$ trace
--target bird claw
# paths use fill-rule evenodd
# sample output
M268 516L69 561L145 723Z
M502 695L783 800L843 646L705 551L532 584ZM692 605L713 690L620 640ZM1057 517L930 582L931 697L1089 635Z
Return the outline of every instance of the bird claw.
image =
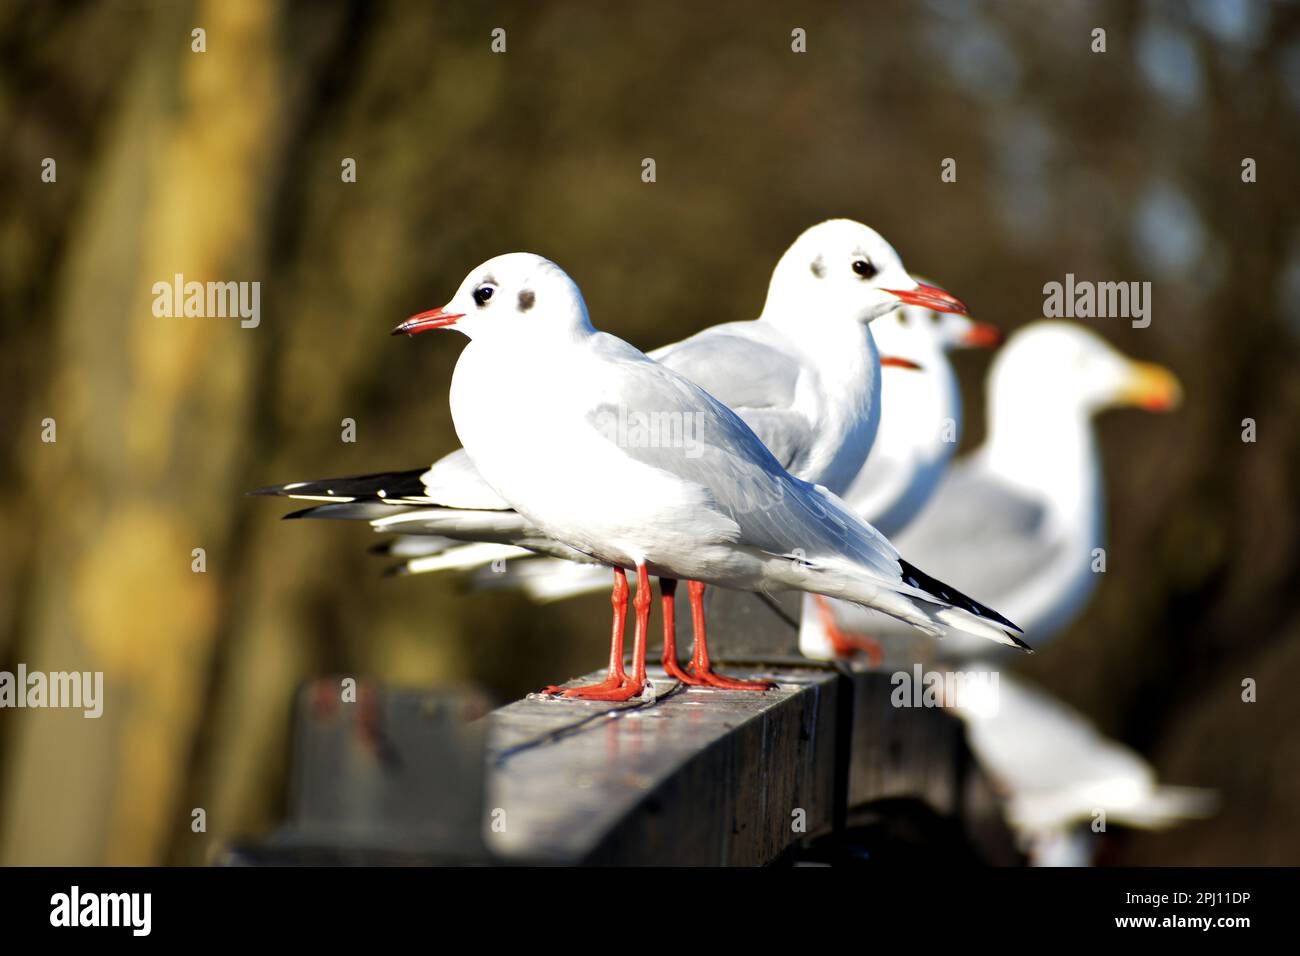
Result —
M688 686L709 686L710 682L706 678L696 676L681 668L680 664L674 660L664 660L662 665L667 676L672 679Z
M696 684L703 684L720 689L763 692L776 689L777 683L765 680L746 680L724 676L716 673L710 669L700 670L694 666L690 670Z
M598 683L568 687L560 685L551 685L543 689L540 693L547 696L570 699L606 701L627 701L642 695L648 686L653 686L649 680L637 681L629 677L609 678Z
M628 701L640 696L645 690L646 682L638 682L629 680L617 688L605 688L600 685L591 685L584 687L571 688L562 692L561 697L572 699L603 701Z
M549 685L541 690L540 694L550 696L577 696L572 691L595 691L616 689L622 686L626 679L608 678L600 683L573 686L557 685Z

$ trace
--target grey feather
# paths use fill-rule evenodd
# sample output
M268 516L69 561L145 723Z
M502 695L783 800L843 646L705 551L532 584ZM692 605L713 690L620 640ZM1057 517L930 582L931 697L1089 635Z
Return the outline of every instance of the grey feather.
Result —
M1054 535L1046 502L1006 485L981 469L976 459L955 463L938 488L928 506L894 540L900 551L931 574L961 581L964 588L995 601L1008 594L1060 556L1067 543Z
M689 379L739 415L787 470L793 469L812 443L812 425L806 416L794 408L801 366L789 353L789 343L782 335L760 321L730 323L711 327L691 337L649 353L650 357Z

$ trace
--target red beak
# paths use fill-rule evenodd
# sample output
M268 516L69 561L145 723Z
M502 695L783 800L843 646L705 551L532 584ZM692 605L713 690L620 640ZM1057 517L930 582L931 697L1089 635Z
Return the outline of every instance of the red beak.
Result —
M903 358L892 356L881 356L880 363L882 367L892 367L918 371L922 370L923 366L913 361Z
M392 331L391 335L411 335L428 330L450 326L463 317L464 313L446 313L443 308L436 308L412 316L401 323Z
M1001 331L997 327L985 322L972 321L970 329L962 339L962 346L977 348L995 348L1002 344L1004 337Z
M919 282L913 290L882 290L898 297L904 303L916 305L942 312L950 312L964 315L968 314L968 310L963 302L940 288Z

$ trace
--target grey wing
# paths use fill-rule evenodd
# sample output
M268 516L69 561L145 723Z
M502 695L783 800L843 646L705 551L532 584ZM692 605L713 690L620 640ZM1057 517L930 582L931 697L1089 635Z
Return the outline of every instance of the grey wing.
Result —
M745 408L788 408L793 405L801 369L798 361L789 354L789 344L777 333L758 322L738 322L711 327L693 336L649 353L649 357L699 385L716 399L736 411Z
M917 497L926 500L914 491L915 469L912 464L881 454L873 454L867 461L843 496L854 510L891 540L911 520L917 508L907 500Z
M651 352L650 357L693 382L739 415L785 468L789 469L810 445L814 436L808 418L794 407L801 366L789 353L789 346L774 332L757 322L739 322L711 327L694 336Z
M733 521L743 545L778 555L789 555L795 547L811 559L821 552L851 557L890 580L899 579L897 554L887 540L857 518L838 499L787 473L781 464L738 415L699 386L611 336L597 346L618 357L618 377L605 401L589 412L589 422L610 441L618 440L606 426L621 415L668 415L668 421L682 422L681 441L651 445L641 442L623 442L622 451L635 460L670 473L702 488L714 510Z
M1011 593L1060 555L1065 542L1052 534L1049 509L1045 501L1011 487L981 468L977 459L955 463L936 490L927 507L893 540L904 558L932 575L958 583L963 589L993 603Z
M810 445L812 438L812 429L806 416L799 412L787 409L736 409L737 413L786 470L794 470Z

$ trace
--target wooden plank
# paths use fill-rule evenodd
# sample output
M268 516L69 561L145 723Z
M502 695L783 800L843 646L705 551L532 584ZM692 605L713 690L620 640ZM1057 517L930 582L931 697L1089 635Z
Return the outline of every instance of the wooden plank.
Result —
M878 816L882 805L909 802L924 806L959 830L970 851L983 862L1011 865L1022 862L992 786L973 759L966 742L964 725L950 713L937 709L894 707L895 676L904 671L911 678L918 659L924 664L934 648L907 636L881 642L886 661L874 671L845 671L852 688L852 733L844 748L843 787L847 824ZM797 646L802 594L763 595L712 588L707 599L712 628L710 642L718 660L795 663L802 660ZM679 622L679 632L686 633L690 622Z
M737 675L777 679L779 688L763 694L683 687L652 669L655 698L622 704L529 697L467 722L483 709L481 698L363 686L354 703L339 703L337 681L322 681L303 694L299 705L289 821L268 840L229 852L226 862L485 863L663 865L764 865L793 850L802 858L829 862L902 859L938 852L973 861L1019 862L992 789L972 761L959 720L938 709L895 707L892 673L839 671L811 665L738 668Z
M854 701L847 802L852 811L890 801L909 801L926 806L938 817L957 825L975 857L982 862L1010 866L1021 861L991 784L975 762L967 744L964 724L950 712L939 708L895 706L895 671L856 672L852 676ZM864 815L850 812L850 822Z
M482 836L486 700L472 692L392 690L364 682L346 696L338 678L322 678L305 687L297 697L287 822L261 844L239 847L227 853L226 863L491 863Z
M628 863L670 865L757 865L769 862L797 840L830 828L834 795L835 711L840 682L833 672L808 668L778 668L753 673L779 680L779 689L762 694L681 687L658 672L651 672L660 698L651 704L616 705L530 697L493 712L489 734L488 813L504 821L504 828L487 836L490 849L503 859L567 863Z
M929 708L894 707L891 697L895 688L889 673L865 672L853 675L856 688L853 721L853 741L848 800L851 807L878 800L904 796L920 799L941 814L954 815L959 809L958 755L965 749L964 729L960 721L941 709Z

